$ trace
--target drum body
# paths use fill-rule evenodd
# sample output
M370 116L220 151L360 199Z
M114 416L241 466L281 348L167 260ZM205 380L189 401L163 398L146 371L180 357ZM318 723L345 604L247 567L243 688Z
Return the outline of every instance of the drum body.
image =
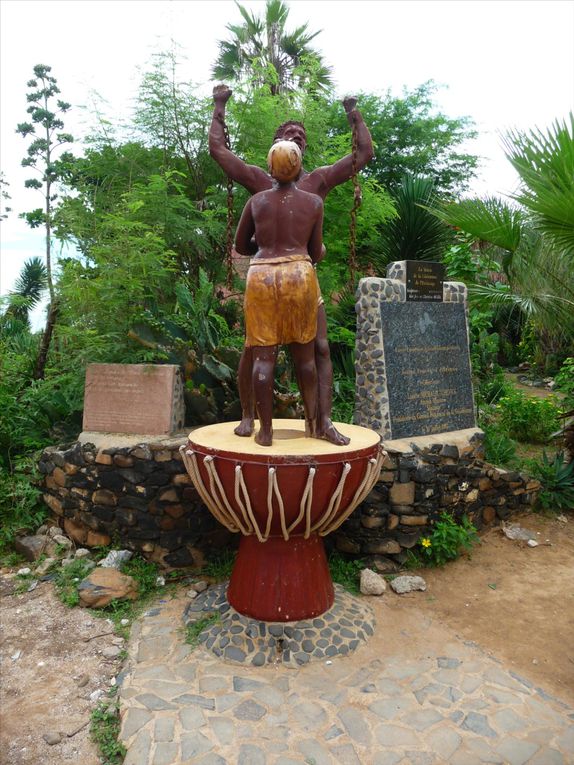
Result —
M187 446L182 451L187 469L200 495L215 517L229 529L243 535L228 590L228 601L238 612L266 621L293 621L317 616L332 606L334 593L321 537L336 529L366 496L378 479L382 454L378 433L356 426L337 424L338 428L352 439L348 446L338 447L321 440L304 438L304 422L289 420L274 421L273 447L261 447L251 438L241 438L232 434L236 423L222 423L201 428L191 433Z

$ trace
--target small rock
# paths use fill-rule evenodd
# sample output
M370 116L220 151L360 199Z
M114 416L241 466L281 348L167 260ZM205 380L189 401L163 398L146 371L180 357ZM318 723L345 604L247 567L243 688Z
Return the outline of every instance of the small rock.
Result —
M17 571L17 576L27 576L31 574L32 573L30 568L29 567L25 567L20 569Z
M41 667L45 666L45 662L44 661L40 661L37 663L37 667Z
M403 594L415 591L426 591L426 582L422 577L418 576L405 575L397 577L391 581L391 587L396 594Z
M137 596L137 583L133 578L120 572L114 568L95 568L80 584L78 589L81 605L93 608L101 608L107 605L114 599L126 599L135 600Z
M76 684L78 688L80 688L84 687L88 684L89 680L89 676L86 674L82 674L77 680Z
M43 738L46 743L51 746L58 744L62 741L62 737L60 733L56 732L48 732L43 734Z
M41 562L36 568L35 573L38 576L43 576L48 573L49 569L57 562L55 558L48 557Z
M130 622L130 620L126 618L120 620L120 625L123 626L128 626Z
M527 541L536 537L536 533L530 530L524 528L517 524L502 524L502 531L506 537L512 540L518 540Z
M133 554L132 551L126 550L111 550L106 557L101 560L97 565L103 568L108 568L119 569L122 564L130 560Z
M17 650L11 657L11 658L13 661L17 661L21 656L22 654L22 650Z
M35 580L31 582L27 589L27 592L31 592L37 588L39 582L37 581L39 580Z
M561 523L567 523L568 521L568 517L563 514L559 515L558 515L556 519Z
M198 593L195 589L191 589L186 592L186 596L190 599L194 599L197 597Z
M29 561L33 561L38 559L43 554L53 555L55 548L55 543L47 536L34 535L34 536L17 537L14 541L14 549L25 557ZM61 530L58 527L58 532Z
M198 593L200 593L204 591L208 588L208 583L204 580L199 580L199 581L192 583L191 587Z
M362 569L360 576L360 592L365 595L382 595L386 590L386 582L380 575L369 569Z
M531 547L535 547L539 545L539 544L536 540L532 539L529 539L527 543L528 546Z
M89 550L85 548L78 548L75 553L75 558L78 559L83 559L89 557L91 554L90 550Z
M100 689L96 689L96 690L92 692L89 696L89 700L93 703L97 702L105 693L104 690Z
M52 536L53 542L69 551L72 548L73 544L71 540L61 534L56 534Z
M56 536L60 536L61 534L61 528L58 526L52 526L48 528L47 532L47 536L51 537L49 538L53 538Z
M123 645L125 641L124 640L122 637L113 637L111 641L113 645Z
M63 560L62 558L61 565L62 567L66 567L73 563L74 563L75 559L73 558L64 558Z
M156 581L155 583L157 587L161 587L165 586L165 577L161 576L157 576Z
M101 653L104 658L113 659L118 657L121 652L121 648L117 646L110 646L102 649Z

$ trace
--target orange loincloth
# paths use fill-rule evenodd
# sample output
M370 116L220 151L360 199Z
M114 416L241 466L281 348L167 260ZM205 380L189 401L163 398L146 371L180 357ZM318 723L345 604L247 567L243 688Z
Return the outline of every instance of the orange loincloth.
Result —
M244 303L246 334L246 347L263 346L286 345L293 343L307 344L317 336L317 312L320 293L315 270L309 256L304 253L276 258L253 259L248 270Z

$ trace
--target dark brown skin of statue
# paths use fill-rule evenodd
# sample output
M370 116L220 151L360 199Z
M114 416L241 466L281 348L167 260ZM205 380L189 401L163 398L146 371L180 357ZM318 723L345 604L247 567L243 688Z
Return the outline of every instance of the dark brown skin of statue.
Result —
M295 253L302 255L307 254L313 263L319 262L322 252L323 203L319 196L297 189L294 183L276 183L272 189L257 193L247 202L236 232L235 245L237 252L243 255L250 254L252 240L255 236L259 248L252 261L278 261ZM278 349L277 345L251 347L252 365L251 381L260 428L254 440L262 446L272 445L272 425L274 370ZM315 358L315 338L306 343L292 342L289 346L295 366L297 379L303 400L306 423L306 436L316 437L318 385ZM299 290L299 284L293 283L292 290ZM278 267L270 265L271 272Z
M233 93L225 84L214 87L213 95L215 107L209 134L209 147L211 156L221 167L227 176L244 187L252 194L271 189L274 183L273 178L262 168L246 163L226 148L223 124L226 103ZM331 420L333 374L327 338L327 326L325 310L321 303L318 310L317 331L314 343L314 351L318 383L317 397L318 401L315 436L341 445L350 441L336 430ZM309 173L302 168L295 184L298 189L320 196L323 200L333 188L349 180L353 173L353 157L349 154L332 165L318 168ZM254 404L252 384L253 357L251 348L246 347L241 357L238 380L242 409L242 421L235 430L236 435L251 436L254 428ZM356 108L357 98L348 96L343 102L349 123L357 132L357 143L356 170L360 171L374 157L370 133L360 113ZM294 141L304 155L306 145L306 135L303 126L288 123L282 132L280 139ZM253 254L254 250L252 245L246 254Z

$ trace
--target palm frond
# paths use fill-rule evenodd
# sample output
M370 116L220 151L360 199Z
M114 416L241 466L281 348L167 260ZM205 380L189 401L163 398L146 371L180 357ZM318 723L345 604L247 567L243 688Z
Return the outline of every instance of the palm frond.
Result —
M454 203L443 203L429 208L430 212L438 218L452 226L465 232L480 240L487 242L510 252L515 252L520 244L523 219L523 215L519 209L493 197L483 199L467 199Z

